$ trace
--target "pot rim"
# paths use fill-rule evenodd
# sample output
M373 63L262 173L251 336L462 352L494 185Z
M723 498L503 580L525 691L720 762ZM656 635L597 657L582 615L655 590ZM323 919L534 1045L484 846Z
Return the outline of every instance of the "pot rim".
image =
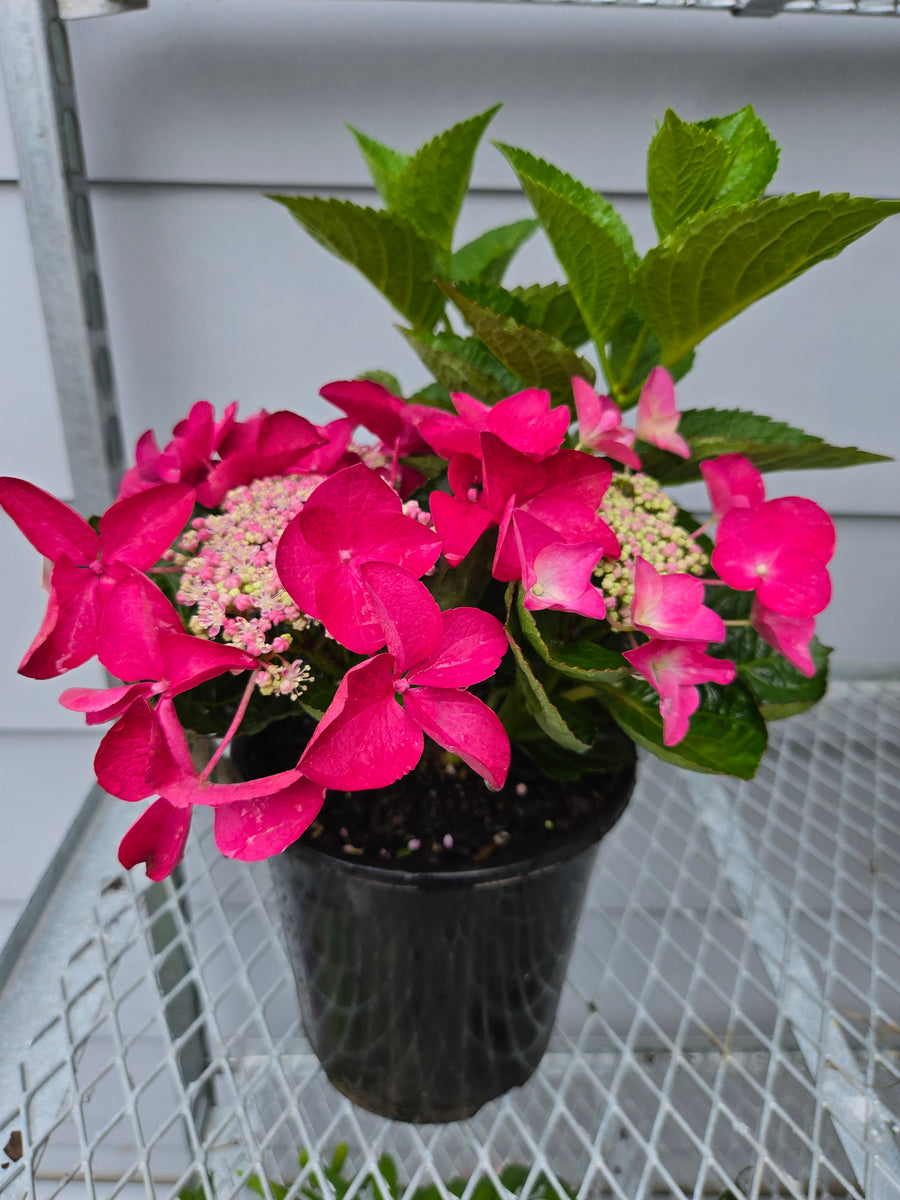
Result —
M553 868L597 844L616 823L629 803L635 784L637 765L633 762L610 774L617 780L611 801L592 821L572 835L546 848L497 865L440 865L419 871L396 867L388 867L337 854L302 837L287 847L276 858L287 856L317 863L321 869L352 874L376 886L422 888L486 888L502 885L514 878L534 875Z

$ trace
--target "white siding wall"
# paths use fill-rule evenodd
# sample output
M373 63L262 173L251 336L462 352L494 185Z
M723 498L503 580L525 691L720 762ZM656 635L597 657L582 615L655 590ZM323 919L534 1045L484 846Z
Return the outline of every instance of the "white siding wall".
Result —
M643 177L644 148L666 106L694 119L753 103L783 146L777 190L836 190L900 197L900 20L788 15L772 20L736 20L720 12L357 0L153 0L148 11L72 24L70 31L121 403L129 440L152 424L163 434L196 397L241 401L243 412L289 405L322 419L321 383L379 365L395 371L409 388L425 376L392 328L393 314L365 282L316 246L259 193L280 186L363 195L368 182L344 120L407 151L453 121L505 99L489 135L540 153L618 200L643 245L651 240ZM898 455L896 323L900 293L900 219L893 220L834 262L818 268L711 338L680 392L681 405L745 406L782 417L831 439ZM5 834L0 871L0 940L89 785L94 737L55 704L60 686L20 680L13 671L39 620L41 602L35 558L7 522L0 527L3 561L0 734L3 774L0 813ZM773 476L771 492L804 491L837 513L840 537L833 609L822 621L823 637L837 644L836 665L845 672L900 663L893 609L900 582L900 467L885 465L832 475ZM21 474L64 496L70 487L6 115L0 107L0 355L5 366L0 472ZM502 157L485 144L474 178L480 191L463 214L461 239L526 212ZM514 267L517 282L554 277L552 256L535 240Z

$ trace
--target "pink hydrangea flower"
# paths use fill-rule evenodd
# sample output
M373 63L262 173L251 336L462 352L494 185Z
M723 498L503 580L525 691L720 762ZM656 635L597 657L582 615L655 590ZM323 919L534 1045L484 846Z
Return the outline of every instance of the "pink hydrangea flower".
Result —
M423 752L423 733L465 761L495 788L502 786L510 761L510 745L501 721L487 705L463 689L492 676L508 646L503 626L493 616L475 608L452 609L442 613L424 586L402 567L382 562L368 562L360 570L369 589L387 650L350 669L317 727L299 763L305 774L325 787L355 790L387 786L414 768Z
M36 549L53 563L47 611L37 636L19 667L20 674L39 679L54 677L87 661L97 652L101 618L107 600L116 583L132 571L145 571L157 562L183 528L193 508L194 491L185 484L160 485L114 503L100 519L97 530L61 501L26 481L7 477L0 480L0 504Z
M704 605L705 589L702 581L691 575L680 573L661 574L649 563L638 555L634 561L634 597L632 603L632 621L636 629L652 637L685 641L722 641L726 632L722 618Z
M761 604L782 616L797 618L810 617L824 609L830 600L831 588L827 565L834 552L835 541L834 526L827 514L813 501L799 497L787 497L758 504L753 508L731 507L721 519L711 562L720 579L737 590L755 590Z
M557 532L522 510L512 514L511 523L520 560L521 580L525 592L524 607L530 610L553 609L578 613L601 620L606 619L606 602L601 592L592 582L592 572L603 552L603 546L597 543L560 543Z
M744 456L737 454L727 454L700 463L700 470L706 484L714 516L720 518L732 508L754 508L765 501L765 488L762 476L755 466Z
M421 523L404 515L399 497L385 482L362 464L343 469L320 484L281 535L276 554L276 569L282 584L303 612L321 621L329 633L349 649L367 655L384 645L384 634L372 596L362 576L361 566L370 561L390 562L405 568L417 578L434 565L442 549L438 537Z
M172 440L160 452L152 429L148 430L139 438L136 449L136 465L126 473L120 486L118 500L163 483L184 483L195 487L205 480L211 468L214 456L222 442L227 436L235 420L237 403L233 402L226 409L221 421L215 421L215 409L208 401L202 400L194 404L187 417L174 427Z
M650 372L640 394L637 409L636 434L637 438L684 458L691 458L691 452L688 443L676 432L680 417L675 402L674 384L672 378L663 367L655 367Z
M229 857L253 862L279 852L301 835L319 812L325 791L294 769L260 779L231 784L216 784L195 771L187 741L170 702L162 701L154 711L144 700L132 705L101 743L94 763L98 780L107 791L127 801L138 801L155 794L159 797L128 831L120 847L120 861L128 868L144 861L150 879L164 878L180 860L189 829L191 808L197 803L215 808L215 840L220 851Z
M708 656L696 643L653 639L630 651L625 652L623 656L639 674L643 676L660 696L660 711L663 723L663 741L666 746L675 745L685 737L688 731L690 718L699 706L700 699L697 685L706 682L725 684L731 683L735 676L735 667L733 663Z
M464 393L453 393L451 397L458 415L424 409L418 428L435 452L448 459L459 453L481 458L481 433L490 433L521 453L540 459L559 450L572 419L568 406L550 407L550 394L543 390L531 388L505 398L490 406Z
M409 405L400 397L393 395L386 387L373 381L356 379L329 383L320 389L320 395L346 413L355 425L360 425L376 435L393 455L427 454L429 449L417 426L419 414L434 411L414 405Z
M632 448L636 437L635 431L623 427L621 410L610 397L598 395L586 380L574 377L572 383L578 421L580 442L591 449L636 470L641 468L640 459Z

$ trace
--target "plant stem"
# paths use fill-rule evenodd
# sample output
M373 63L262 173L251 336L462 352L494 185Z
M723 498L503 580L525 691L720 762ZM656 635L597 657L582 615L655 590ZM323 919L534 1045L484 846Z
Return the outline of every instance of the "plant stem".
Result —
M248 707L257 678L258 672L255 668L251 673L239 705L234 717L219 746L206 766L200 776L201 781L208 779L216 765L220 760L241 723Z
M649 335L649 326L645 323L641 327L634 342L621 377L613 386L613 393L618 398L626 393L627 386L636 368Z

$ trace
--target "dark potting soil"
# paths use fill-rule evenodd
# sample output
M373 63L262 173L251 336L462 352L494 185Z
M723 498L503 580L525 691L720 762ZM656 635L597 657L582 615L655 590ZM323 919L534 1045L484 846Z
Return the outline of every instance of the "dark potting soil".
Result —
M547 778L523 755L515 752L507 780L500 791L491 791L475 771L428 740L419 767L387 788L356 792L328 791L319 817L302 837L329 853L377 865L408 870L461 868L473 864L501 865L547 850L596 824L612 825L628 798L633 767L565 782ZM311 730L303 729L303 719L289 719L272 724L258 734L234 740L232 756L239 770L247 779L294 767Z

